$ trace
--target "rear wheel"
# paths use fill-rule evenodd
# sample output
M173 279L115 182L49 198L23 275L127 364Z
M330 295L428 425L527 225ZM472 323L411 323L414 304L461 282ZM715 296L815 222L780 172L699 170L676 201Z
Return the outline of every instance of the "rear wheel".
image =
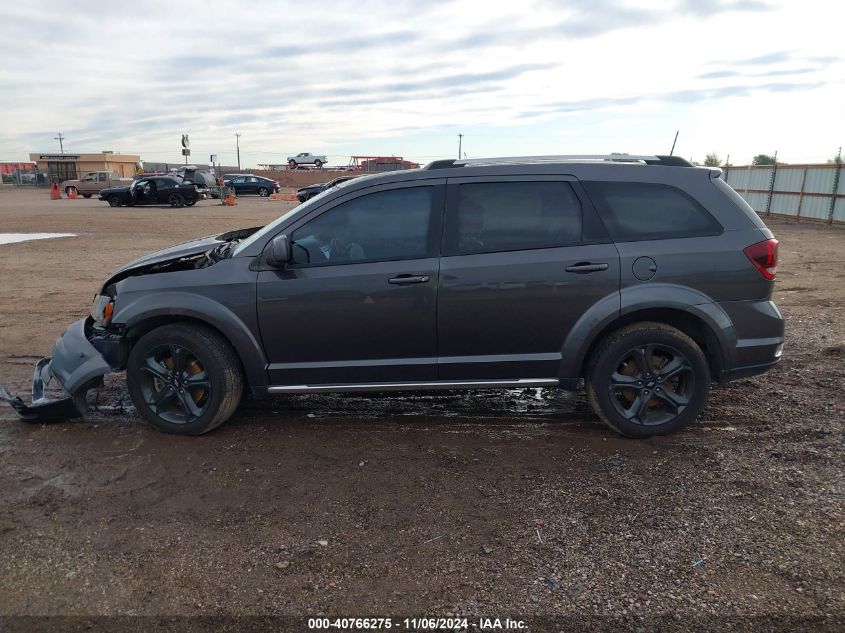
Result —
M262 188L259 188L258 193L260 197L267 197L269 194L269 189L264 187L260 187Z
M185 204L185 198L181 194L177 193L171 193L168 197L168 202L171 207L176 208L182 208Z
M693 420L703 408L710 386L710 376L706 356L694 341L677 329L661 323L645 322L630 325L612 333L600 343L591 360L586 373L587 394L592 407L604 422L622 435L639 438L666 434L680 429Z
M290 160L288 164L289 165L289 169L295 169L297 168L297 164L295 160Z
M120 207L122 203L121 197L117 195L113 195L108 198L108 201L111 207Z
M88 199L92 197L92 194L82 194L84 198Z
M321 168L323 164L322 161L318 160L315 160L314 164L317 169Z
M235 411L243 394L244 383L237 355L228 343L212 330L199 325L173 324L154 329L142 337L133 348L127 364L127 380L130 396L138 411L154 426L163 432L186 435L198 435L209 432L227 420Z

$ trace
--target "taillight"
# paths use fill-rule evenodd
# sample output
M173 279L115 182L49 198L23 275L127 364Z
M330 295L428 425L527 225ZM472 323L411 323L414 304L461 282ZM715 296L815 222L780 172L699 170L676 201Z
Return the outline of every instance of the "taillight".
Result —
M776 275L778 254L778 241L775 239L769 239L751 245L742 250L759 271L764 278L768 280L774 280Z

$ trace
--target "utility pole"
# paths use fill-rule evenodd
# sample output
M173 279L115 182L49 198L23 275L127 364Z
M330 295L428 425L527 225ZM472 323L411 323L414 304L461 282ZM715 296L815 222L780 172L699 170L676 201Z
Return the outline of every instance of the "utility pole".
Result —
M64 154L63 149L63 140L66 138L61 134L63 133L59 132L57 137L54 137L54 140L58 140L60 144L60 150L61 154Z
M460 161L461 156L462 140L463 134L459 132L458 136L459 140L458 153L458 158Z
M236 139L237 160L238 166L238 171L241 171L241 165L239 147L239 139L241 135L240 133L235 133Z

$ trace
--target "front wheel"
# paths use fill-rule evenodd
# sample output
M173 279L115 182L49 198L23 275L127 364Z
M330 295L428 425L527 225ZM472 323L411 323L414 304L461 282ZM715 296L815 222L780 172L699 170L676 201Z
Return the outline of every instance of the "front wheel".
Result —
M630 325L608 335L594 352L586 373L587 395L593 409L606 424L621 434L629 437L640 438L666 434L680 429L692 421L701 411L709 392L710 376L706 358L700 347L689 337L676 328L656 322L643 322Z
M108 198L109 205L112 207L120 207L122 203L121 197L117 195L113 195Z
M131 351L127 365L127 382L131 399L138 410L154 427L163 432L186 435L199 435L209 432L230 418L239 404L244 386L239 360L231 346L215 332L203 326L180 323L160 327L149 332L138 341Z
M76 187L72 186L68 186L66 189L66 194L68 197L77 196L78 194L78 190Z
M185 205L185 201L184 197L180 194L176 193L171 193L168 198L169 205L173 208L180 208Z

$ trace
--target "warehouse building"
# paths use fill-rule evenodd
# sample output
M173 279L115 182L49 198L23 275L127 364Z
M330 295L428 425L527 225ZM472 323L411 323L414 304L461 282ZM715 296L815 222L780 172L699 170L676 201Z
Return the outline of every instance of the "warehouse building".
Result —
M66 154L30 153L30 160L36 163L38 172L45 174L49 182L55 181L59 182L78 178L90 171L115 171L123 177L131 177L135 174L136 166L140 161L140 156L116 154L110 151L105 151L100 153L88 154Z

